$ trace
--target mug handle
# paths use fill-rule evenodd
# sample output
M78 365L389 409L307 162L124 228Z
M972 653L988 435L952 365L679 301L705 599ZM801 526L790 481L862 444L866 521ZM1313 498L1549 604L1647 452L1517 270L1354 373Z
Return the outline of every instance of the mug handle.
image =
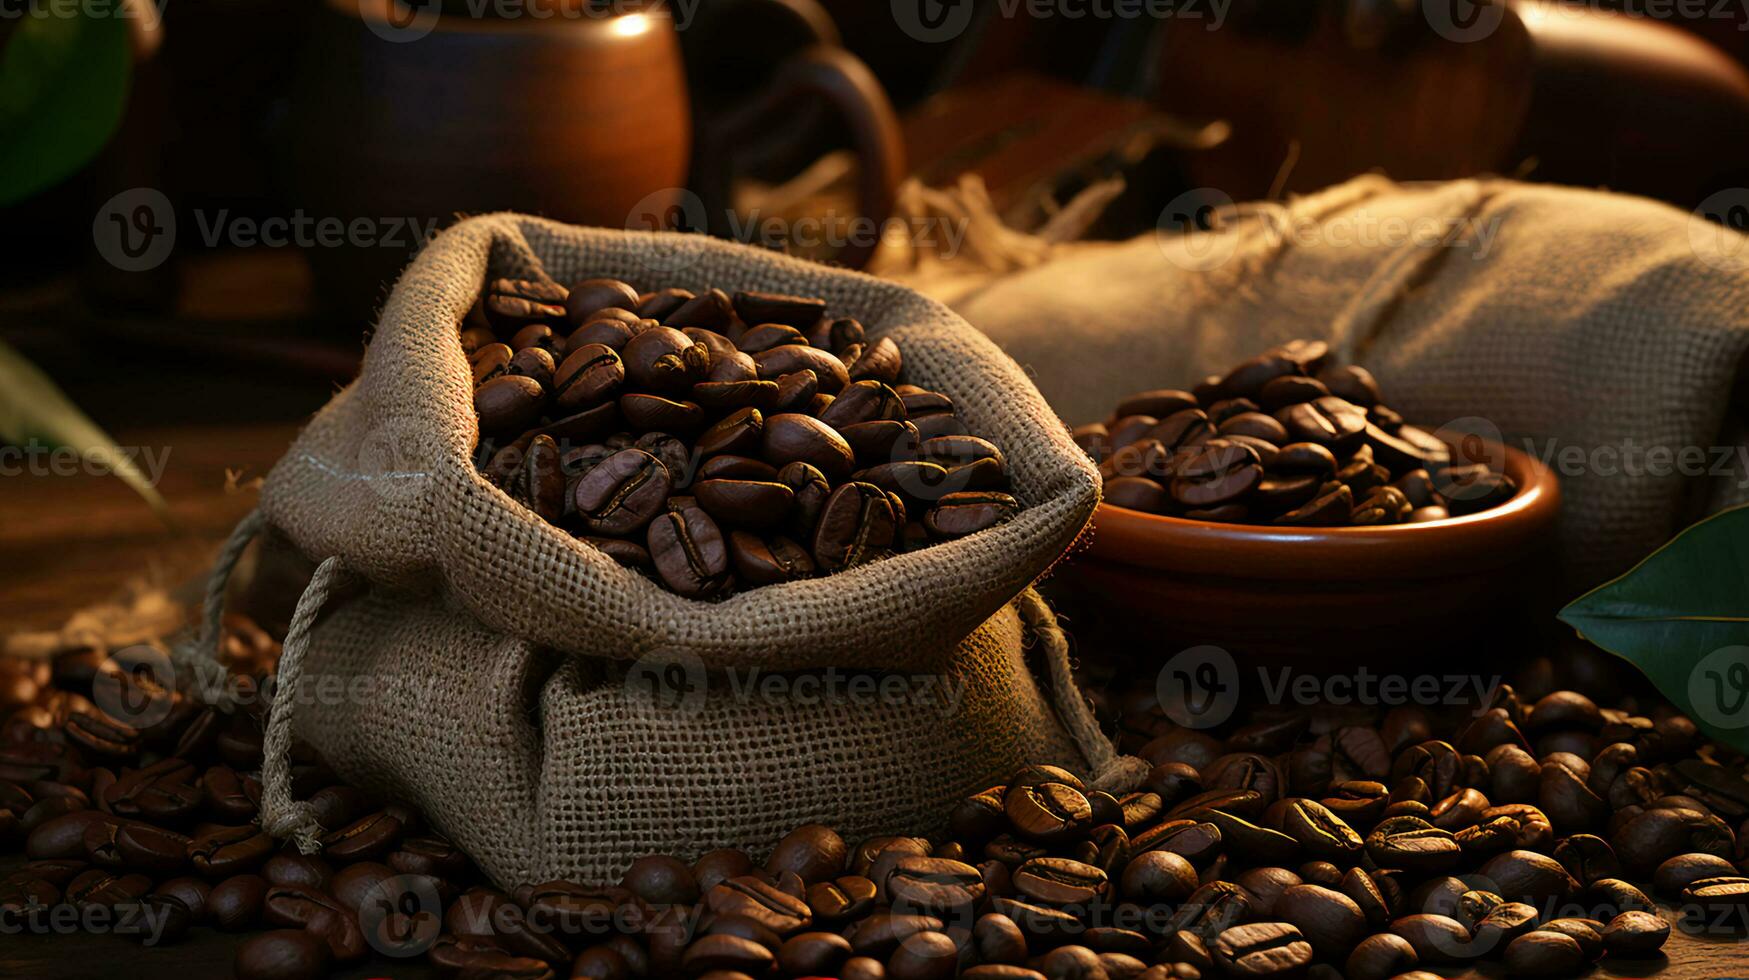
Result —
M859 165L858 184L859 214L879 229L893 212L898 186L905 173L905 154L897 116L880 83L861 60L842 48L822 44L809 47L783 64L767 88L747 104L700 128L695 191L706 206L711 234L727 235L732 169L726 163L738 137L784 125L794 102L807 95L820 97L849 124ZM872 241L851 244L835 258L846 267L862 268L878 245L879 235Z

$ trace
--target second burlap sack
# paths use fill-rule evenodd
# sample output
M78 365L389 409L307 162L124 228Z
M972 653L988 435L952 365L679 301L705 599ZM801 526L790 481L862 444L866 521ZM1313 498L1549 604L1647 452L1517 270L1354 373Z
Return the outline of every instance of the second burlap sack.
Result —
M1115 756L1070 680L1065 637L1030 587L1082 532L1098 499L1097 474L1021 371L948 309L896 285L695 236L633 234L499 214L463 222L431 243L395 285L357 379L320 412L265 481L259 511L232 537L210 589L209 624L216 624L226 576L249 537L270 530L320 565L290 625L267 737L263 825L315 847L324 832L307 803L291 799L285 757L294 730L347 779L415 804L502 885L556 878L611 883L636 856L737 847L759 854L799 823L828 822L847 837L938 831L953 803L1028 762L1060 763L1116 790L1137 779L1137 761ZM674 595L536 516L477 474L472 459L478 431L457 326L488 277L621 278L637 286L766 290L823 297L834 314L859 317L872 336L893 336L904 352L906 380L948 393L968 426L1003 446L1021 512L1010 522L971 536L811 580L758 588L709 604Z
M1559 528L1560 554L1572 594L1620 573L1703 514L1749 498L1749 445L1743 440L1743 401L1736 397L1749 344L1749 237L1661 203L1620 195L1499 180L1407 185L1369 176L1285 204L1218 207L1220 231L1150 235L1112 246L1089 246L1072 256L995 281L955 306L1025 368L1060 415L1073 424L1102 420L1125 393L1156 387L1186 387L1288 338L1326 338L1340 355L1373 370L1393 407L1418 424L1494 437L1549 463L1562 479L1565 505Z

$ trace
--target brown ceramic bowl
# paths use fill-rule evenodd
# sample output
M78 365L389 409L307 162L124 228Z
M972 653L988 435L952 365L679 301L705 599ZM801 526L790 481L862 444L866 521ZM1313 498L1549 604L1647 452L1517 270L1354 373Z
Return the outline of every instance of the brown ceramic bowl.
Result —
M1507 503L1476 514L1428 523L1377 527L1299 528L1213 523L1151 514L1102 503L1096 512L1091 540L1058 577L1066 597L1102 636L1126 643L1143 642L1149 654L1169 655L1184 646L1211 642L1235 652L1332 658L1416 653L1474 642L1478 632L1497 632L1512 615L1521 614L1542 575L1546 545L1561 503L1558 480L1546 466L1515 448L1490 445L1488 459L1499 459L1520 489Z

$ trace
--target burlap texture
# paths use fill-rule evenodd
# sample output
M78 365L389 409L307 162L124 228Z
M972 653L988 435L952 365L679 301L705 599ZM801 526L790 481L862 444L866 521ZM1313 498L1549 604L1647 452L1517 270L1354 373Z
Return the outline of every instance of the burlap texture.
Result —
M694 236L631 234L496 214L463 222L431 243L396 284L357 379L316 416L264 483L260 514L240 529L214 577L208 621L215 625L225 577L249 533L270 526L321 565L287 638L264 778L264 824L312 843L309 809L289 800L283 760L273 751L294 729L347 778L414 801L501 885L563 876L587 882L613 882L635 856L735 846L760 854L795 825L817 819L849 836L937 831L952 803L1028 761L1057 761L1115 789L1135 778L1136 761L1115 757L1068 677L1067 642L1030 587L1082 531L1098 498L1097 474L1020 370L948 309L892 284ZM673 595L536 517L479 476L470 461L478 433L456 325L488 276L621 277L637 286L776 290L817 296L903 347L906 380L948 393L969 427L1003 445L1021 512L1013 521L969 537L817 579L751 590L712 604Z
M1025 662L1049 622L1025 625L1016 606L1004 607L960 642L943 675L929 675L928 689L908 678L897 698L854 688L846 674L709 672L686 663L686 682L655 695L649 665L563 655L493 630L443 602L374 590L369 596L337 602L313 634L296 708L296 728L348 779L415 803L504 887L559 877L588 882L616 882L632 858L666 852L692 858L715 847L740 847L761 858L789 829L808 821L826 823L852 841L874 834L939 834L952 802L993 783L1026 761L1053 760L1088 775L1092 767L1063 729ZM816 689L808 678L837 687Z
M312 557L343 556L349 568L373 581L411 590L440 585L489 626L542 645L584 655L631 659L655 649L686 652L709 664L789 669L832 665L922 670L940 666L958 641L1040 576L1082 530L1098 498L1098 475L1021 371L948 308L888 282L697 236L576 228L526 216L492 215L465 221L431 243L397 282L365 357L361 376L318 414L268 476L260 500L265 517ZM664 286L768 290L823 296L834 313L858 317L872 336L892 336L902 347L907 381L946 392L971 430L1002 444L1021 514L988 532L819 579L755 589L709 605L674 595L539 519L478 475L469 458L477 439L468 365L459 345L456 325L477 294L490 262L494 275L547 276L565 283L589 276L617 276L642 289Z
M1568 587L1579 589L1619 573L1710 509L1742 499L1749 482L1733 395L1749 345L1749 239L1662 204L1620 195L1494 180L1406 186L1369 176L1280 207L1243 206L1223 230L1190 236L1154 235L1087 251L996 282L956 307L1026 369L1053 407L1072 424L1102 420L1124 392L1190 384L1290 337L1321 337L1375 373L1393 406L1410 419L1435 428L1496 430L1507 442L1551 463L1562 478L1565 507L1558 534ZM1708 472L1680 472L1672 460L1661 474L1646 450L1704 455Z

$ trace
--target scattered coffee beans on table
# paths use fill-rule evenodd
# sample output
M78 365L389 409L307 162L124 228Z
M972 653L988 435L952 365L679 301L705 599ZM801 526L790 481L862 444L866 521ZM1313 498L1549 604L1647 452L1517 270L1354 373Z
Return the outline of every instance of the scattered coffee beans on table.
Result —
M1511 478L1482 464L1452 464L1449 447L1431 434L1407 423L1386 404L1376 380L1361 366L1332 364L1324 342L1299 340L1271 350L1189 390L1161 389L1137 393L1121 401L1108 421L1075 429L1076 441L1101 465L1105 502L1125 508L1215 522L1309 526L1382 525L1431 521L1485 510L1508 500L1517 490Z
M1001 448L969 432L947 395L905 383L902 351L891 338L869 339L856 319L831 316L821 299L751 292L664 290L642 294L617 279L589 279L571 285L497 278L461 324L461 342L470 359L482 441L477 461L484 475L534 512L685 597L714 598L742 589L823 574L991 527L1016 513Z
M1749 915L1749 789L1742 758L1697 736L1693 724L1667 708L1601 707L1576 691L1556 690L1532 701L1501 684L1487 703L1438 713L1419 708L1266 711L1218 734L1174 727L1147 695L1122 699L1119 740L1154 766L1136 791L1113 797L1052 766L1028 766L952 808L945 838L880 837L851 843L823 825L799 826L764 857L723 849L691 860L643 856L611 887L552 881L495 889L412 808L343 785L309 752L294 753L294 788L328 829L313 857L266 836L256 823L262 718L246 708L227 715L154 688L89 651L68 651L49 663L0 659L10 709L0 728L0 851L23 850L28 862L0 879L0 928L28 937L87 927L166 945L199 928L254 932L236 951L235 972L245 980L320 976L379 954L385 964L420 954L444 976L880 980L1165 980L1169 978L1301 976L1380 980L1493 959L1514 975L1576 975L1600 957L1655 957L1675 923L1740 939ZM223 647L245 693L273 666L273 642L233 616ZM99 672L127 690L126 705L163 707L140 729L108 716L81 693Z

